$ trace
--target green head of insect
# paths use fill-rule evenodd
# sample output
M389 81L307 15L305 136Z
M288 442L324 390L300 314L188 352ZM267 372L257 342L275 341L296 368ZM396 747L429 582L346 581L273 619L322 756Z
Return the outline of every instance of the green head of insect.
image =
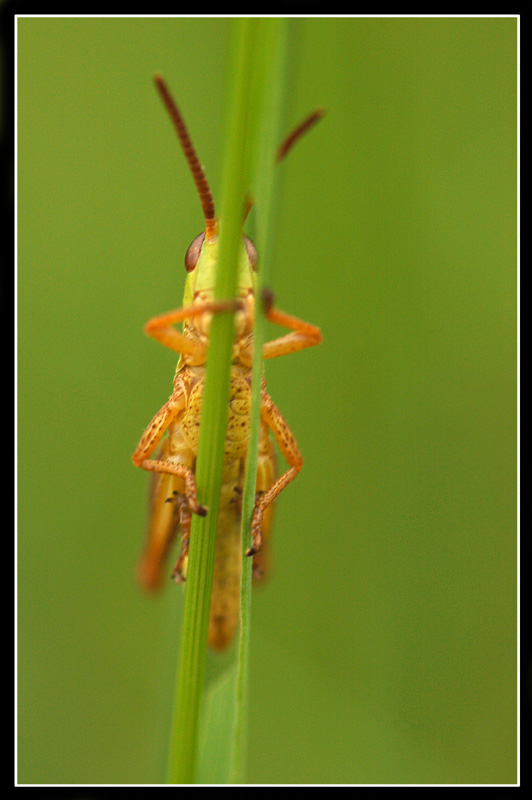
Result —
M184 306L211 301L214 299L214 294L217 271L219 247L218 222L210 229L208 225L206 231L198 235L189 246L185 258L185 265L187 272L183 302ZM254 302L256 283L256 271L257 255L255 247L247 236L242 235L238 255L237 296L244 302L243 309L237 312L235 322L237 335L242 336L251 332L254 313ZM202 320L197 320L196 324L202 332L207 334L210 323L210 315L206 315Z
M191 303L196 297L200 296L205 300L213 299L217 268L219 243L218 224L216 224L214 232L209 234L209 228L194 239L186 252L185 263L187 274L184 299L184 305ZM255 289L255 273L257 261L257 254L254 244L247 236L242 236L238 257L238 267L237 290L240 297Z

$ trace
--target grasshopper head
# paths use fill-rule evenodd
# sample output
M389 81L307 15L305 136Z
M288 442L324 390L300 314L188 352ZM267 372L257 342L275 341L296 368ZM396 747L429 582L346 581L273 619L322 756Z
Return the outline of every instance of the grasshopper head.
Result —
M217 269L219 244L218 223L210 235L208 230L196 236L188 249L185 258L185 265L187 273L183 302L185 306L196 302L201 303L213 300ZM257 253L253 243L247 236L243 235L241 241L238 258L237 297L244 299L244 309L236 314L235 324L238 337L251 331L254 295L256 283L256 275ZM201 329L208 328L210 321L210 315L206 315L203 323L199 320L197 325L204 334L209 332Z
M215 278L218 260L218 222L215 215L214 203L207 179L191 140L183 118L162 77L158 73L154 77L156 87L169 114L178 137L195 183L204 214L206 225L205 232L196 237L188 249L185 259L185 266L188 273L184 297L184 305L212 300L214 296ZM247 299L244 305L244 312L237 312L237 331L239 314L244 313L248 319L252 319L254 291L256 287L255 274L257 255L256 249L248 237L243 235L239 253L238 296ZM315 124L324 114L323 109L317 109L306 117L304 121L282 142L278 150L276 160L282 160L302 134Z

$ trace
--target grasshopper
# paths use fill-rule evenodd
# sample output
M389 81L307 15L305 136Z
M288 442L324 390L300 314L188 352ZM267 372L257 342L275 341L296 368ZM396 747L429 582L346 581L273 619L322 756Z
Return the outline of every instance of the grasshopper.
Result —
M181 533L181 549L172 576L176 582L185 581L192 514L206 515L207 509L198 502L195 473L210 324L214 313L227 309L228 301L215 301L214 293L218 248L218 224L208 183L180 112L161 76L155 75L155 84L170 116L196 185L205 218L205 230L193 240L185 256L186 280L182 307L150 319L145 326L145 333L180 355L174 378L172 394L148 425L132 457L134 465L152 473L149 501L148 534L138 570L139 583L149 591L160 585L165 558L177 533ZM249 435L257 254L251 239L243 235L239 254L237 298L229 304L235 311L235 337L233 346L228 416L208 636L209 645L216 650L223 650L232 639L238 623L239 611L241 558L241 496ZM251 543L245 554L253 557L253 578L259 580L267 571L267 542L272 521L273 503L282 490L296 477L304 463L291 429L269 395L263 377L261 388L261 408L256 495L251 528ZM291 331L263 345L264 359L276 358L321 343L319 328L277 309L270 293L264 293L265 318ZM278 151L278 161L286 154L296 139L322 115L320 110L308 117L282 144ZM270 434L275 438L289 468L277 478L274 442Z

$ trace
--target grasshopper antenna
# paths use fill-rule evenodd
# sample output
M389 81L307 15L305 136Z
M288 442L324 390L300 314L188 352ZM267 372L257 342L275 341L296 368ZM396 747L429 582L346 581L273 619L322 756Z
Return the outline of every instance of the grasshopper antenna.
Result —
M275 162L278 163L285 158L294 145L301 137L305 133L319 121L325 115L325 109L321 108L318 108L307 116L281 143L277 151Z
M298 140L324 116L325 112L324 108L319 108L308 114L305 118L281 143L277 150L275 161L276 164L283 160ZM251 195L246 195L244 206L244 221L245 221L254 203Z
M212 239L216 229L214 202L205 173L192 143L182 116L170 93L166 84L161 75L157 73L154 77L156 87L170 116L179 139L198 191L206 222L206 239Z

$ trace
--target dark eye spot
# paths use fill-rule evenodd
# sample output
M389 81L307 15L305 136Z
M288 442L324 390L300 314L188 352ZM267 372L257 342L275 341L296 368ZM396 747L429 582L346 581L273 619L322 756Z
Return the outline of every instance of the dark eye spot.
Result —
M258 256L255 246L248 236L244 236L247 254L251 265L252 269L256 271Z
M201 250L205 237L205 232L203 232L194 238L188 249L185 256L185 263L186 271L190 272L194 270L197 264Z

